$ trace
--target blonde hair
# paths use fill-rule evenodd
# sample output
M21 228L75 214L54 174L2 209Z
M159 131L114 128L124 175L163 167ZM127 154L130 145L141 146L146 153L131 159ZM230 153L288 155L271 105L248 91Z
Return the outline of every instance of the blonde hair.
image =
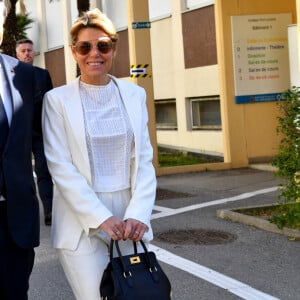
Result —
M117 33L115 27L110 19L103 13L97 8L94 9L86 12L76 20L72 26L70 31L71 41L72 44L75 44L77 40L78 35L81 29L88 28L97 28L103 30L115 43L117 40Z

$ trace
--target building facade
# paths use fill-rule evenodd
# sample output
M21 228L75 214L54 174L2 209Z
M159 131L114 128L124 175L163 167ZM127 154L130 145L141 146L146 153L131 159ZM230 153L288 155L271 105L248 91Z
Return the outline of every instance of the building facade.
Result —
M90 2L91 8L98 7L110 17L116 26L119 36L117 55L112 74L145 86L149 96L150 129L153 146L189 152L206 154L223 158L223 163L163 170L156 164L157 174L216 168L229 168L244 167L253 162L267 161L276 154L279 141L276 131L278 111L275 102L236 104L235 99L235 88L231 16L250 15L290 14L291 24L297 24L297 12L298 0L267 0L263 1L257 0L217 0L213 1L205 0L99 0ZM28 0L26 3L27 11L36 22L28 32L29 38L33 39L39 54L36 58L36 64L49 70L55 86L61 85L76 77L76 67L69 49L69 28L77 16L76 1L65 0L43 1ZM142 72L146 78L134 78L134 72ZM150 47L146 47L145 38L149 39Z

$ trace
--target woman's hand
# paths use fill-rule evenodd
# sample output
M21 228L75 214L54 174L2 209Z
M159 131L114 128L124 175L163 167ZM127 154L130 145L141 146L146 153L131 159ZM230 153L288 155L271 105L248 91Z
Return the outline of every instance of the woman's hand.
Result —
M147 226L143 223L137 220L128 218L125 222L124 230L123 235L123 240L125 240L129 239L135 242L136 242L140 241L143 237L147 229Z
M122 220L114 216L112 216L106 220L101 224L99 228L104 231L114 240L119 240L123 239L124 241L128 239L132 240L132 241L136 242L140 241L143 237L147 229L147 226L143 223L135 219L130 219L130 218L125 221Z
M114 216L110 217L106 220L100 225L100 229L101 229L107 233L113 240L120 240L124 238L125 224L126 223L122 220Z

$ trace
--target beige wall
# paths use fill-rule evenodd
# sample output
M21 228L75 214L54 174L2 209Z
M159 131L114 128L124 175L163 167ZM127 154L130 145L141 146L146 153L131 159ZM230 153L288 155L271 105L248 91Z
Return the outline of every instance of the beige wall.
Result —
M181 18L182 12L179 1L175 0L173 7L172 16L165 19L151 23L151 46L152 54L154 94L154 99L176 99L177 117L178 130L174 131L157 131L157 142L161 145L168 145L175 148L190 151L208 153L219 156L223 156L223 146L222 131L192 131L187 129L187 111L186 98L204 96L219 95L218 66L216 65L186 69L184 65L184 55Z

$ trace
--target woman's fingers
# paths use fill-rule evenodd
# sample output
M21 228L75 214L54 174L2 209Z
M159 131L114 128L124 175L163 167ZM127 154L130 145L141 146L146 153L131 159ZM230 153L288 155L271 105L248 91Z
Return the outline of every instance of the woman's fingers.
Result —
M147 230L147 226L143 223L137 220L133 219L129 219L125 221L122 220L116 217L112 216L106 220L100 225L100 229L104 230L113 240L121 240L121 239L125 240L129 239L134 241L136 242L140 241L143 237L146 230Z
M125 229L123 237L124 240L129 239L130 239L136 242L142 239L147 227L144 223L137 221L139 220L131 219L127 219Z
M132 240L135 242L136 242L140 241L143 237L145 230L141 229L143 230L138 231L140 230L135 230L132 236Z
M100 228L104 231L114 240L120 240L123 238L124 230L124 221L116 217L112 216L103 222L100 226Z

